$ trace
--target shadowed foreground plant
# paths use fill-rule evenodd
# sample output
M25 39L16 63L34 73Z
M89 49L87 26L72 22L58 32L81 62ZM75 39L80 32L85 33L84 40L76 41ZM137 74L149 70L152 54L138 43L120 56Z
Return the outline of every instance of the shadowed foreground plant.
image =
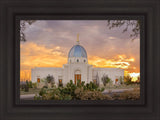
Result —
M112 92L111 90L109 94L103 94L104 88L99 88L92 82L89 83L85 85L84 82L83 82L77 86L74 84L73 83L72 79L65 87L51 88L52 89L46 88L42 88L39 94L40 96L41 97L36 96L35 99L36 100L40 100L38 99L45 100L138 100L140 97L140 89L134 89L129 91L125 91L121 93L112 94Z
M83 88L77 88L75 91L76 97L77 99L84 100L112 100L112 97L111 97L107 95L102 94L102 92L98 91L83 90Z
M136 100L140 99L140 89L138 88L128 91L125 91L119 94L113 94L112 98L113 96L113 99L124 100Z
M103 94L100 92L104 91L104 88L97 88L99 87L92 82L89 83L85 85L85 82L81 82L79 81L77 85L74 84L72 80L70 80L70 81L65 87L61 87L50 89L46 88L42 88L39 94L40 95L42 100L72 100L76 99L85 100L102 100L108 98L106 99L110 99L109 97L105 97L107 96ZM36 98L40 99L37 97L36 97L35 98L36 101ZM88 94L88 98L87 96Z

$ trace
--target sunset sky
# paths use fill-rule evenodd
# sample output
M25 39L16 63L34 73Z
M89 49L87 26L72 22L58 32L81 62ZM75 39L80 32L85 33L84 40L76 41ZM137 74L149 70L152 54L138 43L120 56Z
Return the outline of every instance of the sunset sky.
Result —
M125 69L129 73L140 73L140 40L138 36L133 42L130 36L132 28L129 27L127 32L122 33L125 25L119 28L115 28L110 30L107 26L107 20L39 20L30 25L26 24L26 28L24 32L26 37L26 42L21 41L20 50L21 77L21 80L28 79L30 79L31 75L31 69L35 67L62 67L62 65L67 63L68 53L72 46L76 44L77 37L77 33L79 33L79 37L80 43L87 51L88 59L89 64L91 64L95 67L113 67Z

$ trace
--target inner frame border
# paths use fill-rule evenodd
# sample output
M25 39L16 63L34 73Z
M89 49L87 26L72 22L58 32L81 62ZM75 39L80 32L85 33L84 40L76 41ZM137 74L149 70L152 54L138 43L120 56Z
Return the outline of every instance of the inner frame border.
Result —
M45 14L39 15L35 14L29 15L21 15L19 14L14 16L14 26L13 33L15 33L14 37L15 55L14 63L15 63L14 69L15 73L15 77L14 82L15 84L13 88L14 88L14 98L15 104L19 106L26 105L46 106L59 106L63 105L68 106L68 105L77 106L87 105L92 106L98 105L109 106L119 105L124 106L136 106L145 105L146 101L146 84L145 80L147 80L146 74L145 74L147 59L145 59L147 51L146 50L146 42L145 42L147 37L146 36L145 38L147 29L146 22L146 18L145 14L139 14L129 15L117 14L119 15L113 14L59 14L51 15ZM136 101L128 100L68 100L70 101L64 100L20 100L20 36L20 32L19 34L20 28L20 20L140 20L140 100L134 100Z

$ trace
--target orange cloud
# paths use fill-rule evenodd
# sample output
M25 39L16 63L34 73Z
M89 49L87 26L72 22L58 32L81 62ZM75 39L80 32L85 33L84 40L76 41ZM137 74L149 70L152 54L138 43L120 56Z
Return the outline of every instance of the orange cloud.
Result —
M31 69L35 67L62 67L62 65L67 63L67 55L65 55L64 51L66 51L66 49L59 46L53 46L52 48L48 48L43 45L39 45L32 42L28 42L28 43L21 44L20 59L21 70L20 75L21 80L28 79L30 80L31 78ZM138 71L139 73L139 68L136 67L131 64L135 61L135 58L133 57L128 57L125 55L118 55L116 56L108 59L97 56L89 56L88 58L89 64L93 65L95 67L103 67L116 68L120 68L125 69L126 73L130 72L131 71Z
M63 64L67 63L67 58L64 54L62 48L58 46L56 46L52 48L46 48L46 47L42 45L38 45L30 42L30 43L21 44L20 58L21 72L21 80L24 79L24 73L28 75L25 76L30 76L27 74L31 74L28 71L35 67L62 67Z
M134 58L132 57L133 58L128 58L124 55L119 55L111 59L107 59L96 56L90 56L89 59L89 64L91 64L96 67L104 67L117 68L128 69L130 66L131 62L134 62Z

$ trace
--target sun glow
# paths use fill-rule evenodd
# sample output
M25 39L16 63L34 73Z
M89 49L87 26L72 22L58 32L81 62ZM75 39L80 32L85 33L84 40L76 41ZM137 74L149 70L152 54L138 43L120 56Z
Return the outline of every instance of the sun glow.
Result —
M67 57L64 53L63 48L59 47L61 46L56 46L52 48L46 48L46 47L42 45L38 45L34 43L30 42L25 44L29 47L23 47L25 46L21 44L21 70L20 77L21 75L21 80L27 79L30 80L31 78L31 69L35 67L62 67L64 63L65 65L67 62ZM113 68L119 68L123 69L129 73L129 69L135 70L138 69L134 66L131 66L131 65L135 60L135 58L133 57L128 57L125 55L117 55L117 56L110 58L107 59L102 57L96 56L88 56L88 62L95 67L99 67L106 68L104 67ZM139 74L132 74L130 75L134 77L138 75Z
M133 83L134 82L139 80L140 74L141 73L129 73L129 74L132 78Z
M96 56L91 56L89 59L89 64L91 64L96 67L102 67L117 68L128 69L130 67L130 63L133 62L134 62L134 58L132 57L133 58L128 58L124 55L119 55L115 56L115 57L111 59L107 59Z

